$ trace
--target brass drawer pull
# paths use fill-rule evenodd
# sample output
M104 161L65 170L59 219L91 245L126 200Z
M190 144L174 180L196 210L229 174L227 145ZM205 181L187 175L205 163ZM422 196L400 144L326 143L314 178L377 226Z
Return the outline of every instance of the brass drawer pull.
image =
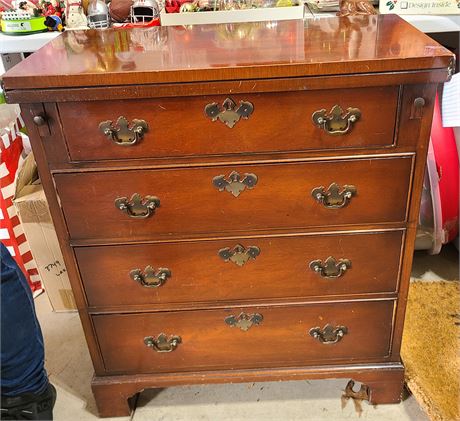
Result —
M313 123L324 130L327 133L334 136L343 135L349 132L354 124L361 118L361 111L357 108L348 108L346 114L338 104L334 105L329 113L327 113L325 108L314 112L312 116Z
M154 288L158 287L162 285L166 282L167 278L171 277L171 271L167 268L160 268L156 270L152 266L148 265L143 271L140 269L134 269L130 271L130 277L135 281L140 283L143 287Z
M351 185L344 185L342 190L340 190L340 186L336 183L332 183L327 190L322 186L314 188L311 193L312 197L327 208L342 208L346 206L352 197L357 194L357 190L355 186Z
M320 260L316 260L312 261L309 265L310 269L317 273L324 278L338 278L344 275L347 270L351 268L351 261L347 259L340 259L336 261L335 257L329 256L324 263Z
M146 195L144 199L139 193L134 193L130 200L126 197L117 198L115 201L115 207L120 210L124 212L129 216L133 218L137 218L141 219L149 217L155 213L155 209L160 206L160 201L158 197Z
M254 325L258 325L263 321L263 317L260 313L248 314L243 312L236 316L232 315L226 318L225 319L225 323L231 327L237 327L243 331L247 331Z
M151 336L144 338L144 342L146 346L151 348L157 352L161 352L161 353L174 351L177 347L182 341L180 336L173 335L168 338L166 334L162 333L155 338Z
M326 344L334 344L340 341L344 335L348 333L348 328L344 326L336 326L335 329L332 325L328 324L322 329L318 327L310 329L309 333L312 337L318 339L321 343Z
M243 180L239 173L233 170L226 179L224 175L220 175L213 178L212 183L220 192L225 190L230 193L235 197L238 197L243 190L247 189L253 189L258 182L258 178L255 174L249 173L245 173Z
M148 125L145 120L133 119L130 125L128 120L124 117L120 116L115 124L110 120L99 123L99 130L109 139L118 145L125 146L130 146L135 144L140 141L148 130Z
M251 259L255 259L260 253L260 249L256 246L250 246L247 248L239 244L238 244L231 249L229 247L218 250L218 255L226 262L230 261L234 263L239 266L243 266L247 261Z
M218 119L228 127L233 128L236 123L241 119L239 118L248 119L253 112L254 108L252 103L245 101L240 101L239 107L231 98L226 98L221 106L214 102L206 105L204 110L206 115L214 122Z

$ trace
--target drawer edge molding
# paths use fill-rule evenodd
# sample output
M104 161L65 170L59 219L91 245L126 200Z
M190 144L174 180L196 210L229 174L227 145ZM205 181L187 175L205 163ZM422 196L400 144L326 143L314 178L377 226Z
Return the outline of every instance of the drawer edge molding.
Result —
M261 164L273 165L280 164L290 164L316 162L320 161L325 162L374 159L411 158L415 158L417 152L411 151L395 152L353 154L335 155L337 154L327 155L271 159L273 158L259 159L255 158L250 160L236 160L229 161L209 160L210 157L203 157L203 160L199 162L176 163L172 164L168 163L137 165L133 167L121 164L116 166L106 167L102 166L98 167L98 163L104 164L103 160L90 162L91 166L80 166L73 168L55 168L50 170L52 175L75 173L102 172L115 171L160 170L190 168L196 168L221 167L241 165L247 166ZM133 159L132 162L145 161L142 159Z

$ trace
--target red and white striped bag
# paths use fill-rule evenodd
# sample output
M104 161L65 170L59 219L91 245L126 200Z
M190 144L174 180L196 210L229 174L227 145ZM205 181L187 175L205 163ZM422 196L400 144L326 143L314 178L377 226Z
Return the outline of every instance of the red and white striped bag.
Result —
M4 243L24 273L35 296L43 290L35 261L34 260L29 246L12 201L15 191L17 177L24 161L26 157L31 151L29 137L20 131L24 126L23 119L19 116L5 127L0 128L0 241Z

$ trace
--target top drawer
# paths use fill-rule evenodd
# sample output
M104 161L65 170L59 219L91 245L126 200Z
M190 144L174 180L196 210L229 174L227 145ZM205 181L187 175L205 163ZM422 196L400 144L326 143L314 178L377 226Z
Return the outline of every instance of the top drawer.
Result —
M389 146L393 144L399 88L395 86L354 89L286 92L208 96L107 101L69 102L59 104L59 110L71 161L114 160L138 158L170 157L249 153L276 153L287 151L379 147ZM135 133L134 126L135 120L144 120L148 127L141 135ZM116 121L123 116L128 122L128 130L116 131L121 128ZM321 119L321 110L325 110L322 119L327 123L314 123L312 117L314 113ZM224 103L228 97L236 104L233 110L230 102ZM239 109L241 101L248 103ZM101 128L100 123L112 121L108 123ZM230 109L223 113L224 106Z

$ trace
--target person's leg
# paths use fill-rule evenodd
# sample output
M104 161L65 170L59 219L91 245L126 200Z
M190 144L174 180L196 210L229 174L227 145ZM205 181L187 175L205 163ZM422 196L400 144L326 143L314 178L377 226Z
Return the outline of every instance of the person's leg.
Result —
M0 243L1 253L1 281L0 290L1 302L0 306L1 334L0 353L1 371L0 381L1 389L1 419L52 419L52 409L55 398L55 389L49 384L44 365L44 349L42 333L36 317L32 294L24 276L4 245Z

